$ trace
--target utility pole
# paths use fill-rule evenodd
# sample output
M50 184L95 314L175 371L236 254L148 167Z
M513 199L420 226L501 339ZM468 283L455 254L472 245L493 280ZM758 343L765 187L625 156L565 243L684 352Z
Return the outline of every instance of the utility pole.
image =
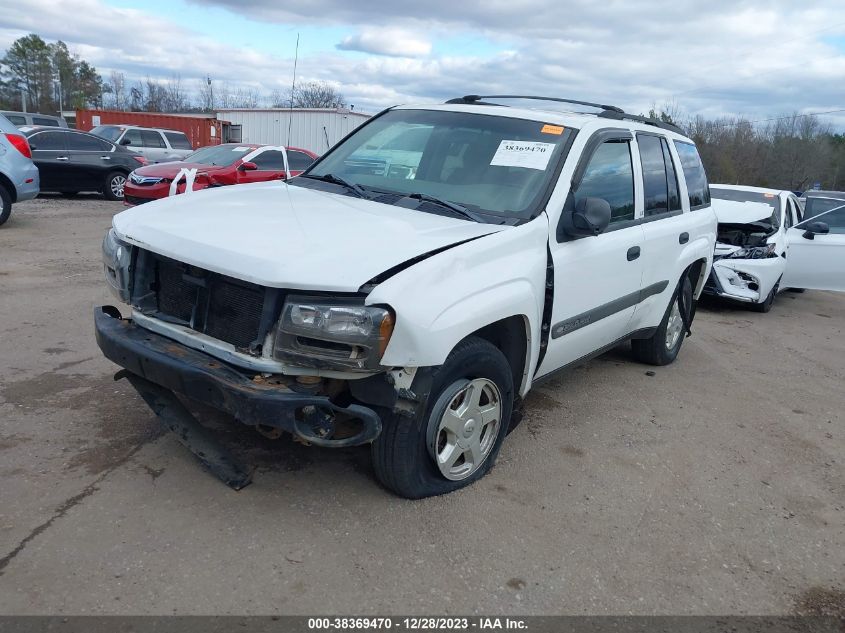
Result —
M59 117L64 116L62 115L63 109L63 92L61 78L61 70L57 69L59 100Z
M26 113L27 111L27 94L25 89L21 87L21 96L22 112Z
M212 82L212 79L208 75L207 78L207 84L209 88L210 100L210 109L213 113L214 109L213 88Z

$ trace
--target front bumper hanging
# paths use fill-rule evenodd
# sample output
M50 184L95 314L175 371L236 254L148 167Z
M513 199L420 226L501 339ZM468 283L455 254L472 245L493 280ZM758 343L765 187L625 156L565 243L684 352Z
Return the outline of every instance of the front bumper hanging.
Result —
M111 305L95 309L95 330L97 342L105 357L126 369L116 377L127 376L154 411L171 428L161 411L168 411L171 420L177 418L185 423L185 416L193 417L184 407L180 410L173 404L172 391L199 401L228 413L244 424L269 427L286 431L316 445L326 447L342 447L370 443L380 434L382 426L378 414L370 408L355 404L344 407L334 404L327 396L300 392L282 384L268 384L253 381L253 376L202 352L189 348L166 337L147 330L122 317L118 309ZM320 422L339 413L358 421L361 428L354 436L335 439L330 435L318 434L315 429L325 426Z

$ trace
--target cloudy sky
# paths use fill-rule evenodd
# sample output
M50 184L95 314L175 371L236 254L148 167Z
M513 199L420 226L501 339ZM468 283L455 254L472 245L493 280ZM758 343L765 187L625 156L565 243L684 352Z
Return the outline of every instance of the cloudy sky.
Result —
M0 0L0 48L31 31L49 40L61 39L107 77L111 70L122 70L131 81L148 76L165 79L176 75L193 90L209 74L217 84L255 88L265 93L290 87L296 38L300 34L299 80L324 80L336 85L356 109L371 112L396 103L429 102L469 93L521 93L555 95L615 104L636 113L656 104L673 103L686 115L742 114L756 120L791 112L841 112L825 115L825 120L845 130L845 14L841 0L724 0L659 2L655 0L485 0L426 0L144 0Z

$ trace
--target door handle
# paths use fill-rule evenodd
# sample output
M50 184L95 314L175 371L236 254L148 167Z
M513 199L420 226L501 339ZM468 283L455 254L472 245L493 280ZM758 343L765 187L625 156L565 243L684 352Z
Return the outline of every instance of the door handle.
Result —
M68 161L69 159L69 158L64 156L60 156L55 159L58 161Z
M627 254L627 261L634 261L640 256L641 250L639 246L635 246L628 249Z
M679 244L686 244L689 240L689 233L685 232L684 232L680 234L679 239Z
M110 160L110 156L101 156L100 158L103 160Z

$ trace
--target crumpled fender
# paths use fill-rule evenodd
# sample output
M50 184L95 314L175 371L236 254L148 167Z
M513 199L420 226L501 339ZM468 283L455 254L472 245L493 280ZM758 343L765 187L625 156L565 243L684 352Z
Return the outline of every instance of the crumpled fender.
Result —
M531 222L472 240L441 252L413 265L381 283L368 295L367 305L389 305L396 313L396 324L382 362L384 366L405 367L433 366L442 364L450 352L463 338L492 323L516 315L525 321L528 344L526 374L531 376L539 354L541 318L544 304L547 257L548 221L543 214Z

